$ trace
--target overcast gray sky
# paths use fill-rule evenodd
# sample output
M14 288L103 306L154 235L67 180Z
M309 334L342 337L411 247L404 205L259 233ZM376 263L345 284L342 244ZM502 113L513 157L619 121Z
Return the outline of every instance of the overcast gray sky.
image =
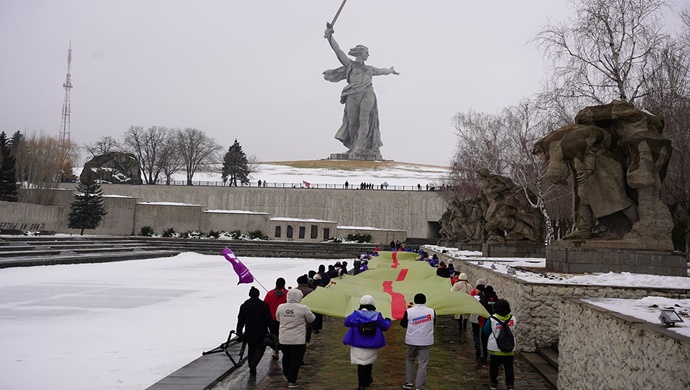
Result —
M246 153L262 161L318 159L347 150L334 136L342 121L343 108L338 99L345 82L333 83L323 80L322 71L341 66L323 36L326 21L331 21L342 0L216 0L194 1L158 0L0 0L0 131L40 131L57 136L60 128L68 45L72 41L72 141L81 144L94 142L105 134L119 139L130 125L199 128L227 149L236 137ZM511 105L539 90L545 67L539 51L527 42L547 23L565 20L572 12L567 0L483 1L437 0L348 0L335 26L335 38L344 50L362 43L370 48L369 66L394 67L401 75L378 76L373 80L379 106L384 159L442 165L449 163L457 142L451 120L455 113L472 109L490 112Z

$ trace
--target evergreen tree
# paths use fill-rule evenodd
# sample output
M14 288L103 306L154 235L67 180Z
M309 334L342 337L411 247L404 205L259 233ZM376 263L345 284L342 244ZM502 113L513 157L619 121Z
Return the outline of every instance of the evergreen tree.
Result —
M10 144L4 131L0 135L0 200L4 201L17 202L18 200L18 187L16 179L16 165L15 158L12 154Z
M222 178L223 182L230 181L229 186L237 186L237 181L239 180L241 184L248 184L250 172L249 161L236 138L233 145L229 147L228 151L223 157Z
M22 146L22 142L24 141L24 135L22 135L20 131L16 131L13 135L10 141L12 156L16 156L18 152L20 147Z
M79 193L75 194L75 199L71 206L68 225L69 229L81 229L81 236L85 229L95 229L100 223L103 217L108 213L104 211L102 192L100 185L92 181L84 183L80 183L77 187Z

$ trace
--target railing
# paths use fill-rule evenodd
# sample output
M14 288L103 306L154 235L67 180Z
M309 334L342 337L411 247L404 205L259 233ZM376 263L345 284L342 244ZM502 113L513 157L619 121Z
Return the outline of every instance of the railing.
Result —
M261 186L256 182L252 182L248 184L238 184L237 188L284 188L307 189L328 189L351 190L409 191L436 191L444 187L430 186L404 185L372 184L366 185L362 189L360 185L348 185L347 187L343 184L301 183L281 183L261 182ZM234 187L220 181L193 181L191 185L195 186ZM172 180L169 185L179 186L188 184L186 180ZM163 181L159 181L156 185L168 185Z

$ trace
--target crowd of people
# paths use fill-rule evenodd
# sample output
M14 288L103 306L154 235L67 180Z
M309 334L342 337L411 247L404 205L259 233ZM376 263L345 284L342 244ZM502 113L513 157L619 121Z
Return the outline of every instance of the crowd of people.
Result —
M297 378L313 333L317 334L322 330L323 316L310 310L301 300L319 286L324 287L330 285L331 280L346 274L355 275L368 269L368 261L379 252L374 251L357 256L351 269L347 261L339 261L331 265L320 265L317 271L312 270L298 278L296 289L287 288L284 278L278 278L273 289L267 292L263 300L259 299L259 290L254 287L250 287L249 298L240 307L236 332L239 338L247 344L247 359L251 377L257 375L256 369L263 356L267 346L272 348L272 358L277 359L282 351L282 371L289 388L299 388ZM515 349L503 350L503 328L508 328L513 338L517 322L511 311L508 301L499 298L491 285L484 279L479 279L473 286L465 273L454 271L452 262L447 265L434 254L430 259L427 253L420 251L420 261L427 261L432 267L436 261L437 275L450 279L451 291L472 295L489 313L491 317L485 318L473 313L459 313L454 316L458 323L459 336L463 341L471 325L477 368L489 366L490 389L497 389L499 369L502 365L507 389L514 389L514 373L513 368ZM391 327L391 318L385 318L376 308L374 298L370 295L363 295L360 300L359 308L344 319L344 326L348 328L342 343L350 346L350 362L357 366L358 390L365 390L373 381L373 364L377 359L379 350L387 344L383 333ZM434 343L434 329L436 314L433 309L426 306L426 296L419 292L408 306L400 323L406 330L405 342L407 347L405 384L401 388L423 390L426 383L426 374L431 348ZM403 243L391 242L391 250L408 250ZM415 373L415 360L418 368Z

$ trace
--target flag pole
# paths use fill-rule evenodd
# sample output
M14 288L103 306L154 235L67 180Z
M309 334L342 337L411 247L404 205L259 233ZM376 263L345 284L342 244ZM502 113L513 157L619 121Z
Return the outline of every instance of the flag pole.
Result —
M255 276L254 278L254 282L255 280L268 294L269 289L268 291Z

